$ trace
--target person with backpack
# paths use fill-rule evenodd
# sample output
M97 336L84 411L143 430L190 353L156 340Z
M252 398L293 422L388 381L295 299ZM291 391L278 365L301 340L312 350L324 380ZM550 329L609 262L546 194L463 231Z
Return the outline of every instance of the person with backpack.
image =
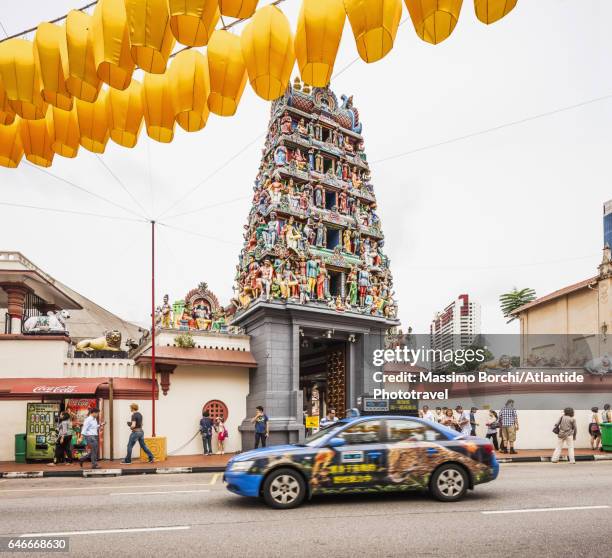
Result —
M217 435L217 441L218 453L222 455L224 454L224 443L228 436L228 432L224 424L222 415L215 420L215 424L214 428Z
M612 422L612 414L611 405L609 404L605 404L603 408L601 420L602 423L611 422Z
M203 411L201 420L200 421L200 433L202 438L203 444L203 454L207 456L212 455L212 444L213 422L208 411Z
M561 454L564 443L567 445L569 462L575 464L574 445L577 431L576 422L573 408L568 407L564 409L564 413L559 420L553 429L553 433L557 434L557 445L551 458L551 463L557 463Z
M590 437L591 447L594 450L598 450L600 446L601 438L600 422L599 413L598 407L592 407L591 412L592 410L591 420L588 429Z

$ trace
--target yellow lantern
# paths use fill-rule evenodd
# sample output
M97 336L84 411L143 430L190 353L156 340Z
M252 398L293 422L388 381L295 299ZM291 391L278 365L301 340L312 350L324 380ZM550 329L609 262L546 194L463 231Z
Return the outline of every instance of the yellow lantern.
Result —
M106 104L106 98L107 94L105 90L101 90L96 101L92 103L77 100L76 105L80 137L80 144L86 149L95 153L104 153L109 136L109 131Z
M195 50L186 50L179 53L174 59L168 72L168 77L174 114L177 122L185 131L192 132L200 130L206 125L209 113L207 101L210 91L210 84L208 64L205 56Z
M71 109L73 104L72 95L67 91L66 80L69 75L65 28L49 23L41 23L38 27L34 40L35 60L43 83L42 96L45 101L57 107L67 111Z
M125 0L125 3L131 48L131 55L134 62L145 71L155 73L165 73L168 58L174 46L175 42L169 25L168 0Z
M251 17L255 12L259 0L218 0L220 11L222 15L230 17L242 19Z
M20 120L17 116L13 123L0 126L0 165L9 168L16 168L19 164L23 155L23 149L20 134Z
M134 62L131 57L129 36L126 11L125 0L100 0L96 6L93 14L92 31L95 64L98 78L112 87L123 90L129 85L134 68Z
M123 91L114 89L110 89L107 94L107 114L110 137L114 142L125 147L133 148L136 145L143 119L142 85L138 81L133 79L128 88Z
M54 152L59 155L65 157L72 158L76 157L79 147L80 135L78 123L76 107L69 111L62 110L52 105L49 109L46 116L48 132L51 140L51 145Z
M54 154L52 147L52 142L48 132L47 124L45 119L29 120L20 118L19 123L21 140L24 152L28 161L32 163L43 167L47 167L51 166L53 160Z
M11 109L21 117L27 119L41 119L45 116L47 105L41 95L41 87L40 76L35 61L33 43L22 39L10 39L0 44L0 74Z
M491 24L505 17L509 12L513 10L516 5L518 0L474 0L475 13L480 21L486 24Z
M457 23L463 0L405 0L406 5L410 14L413 24L418 35L423 40L433 44L437 44L448 38L454 29Z
M324 87L329 84L342 34L346 17L343 0L303 0L298 20L295 42L296 55L302 78L304 82L316 87Z
M93 51L93 40L90 31L93 21L92 17L78 10L73 10L68 13L66 23L66 32L69 72L66 82L66 87L69 93L75 97L84 101L92 102L96 100L102 84L97 75Z
M242 54L240 37L223 30L217 30L213 35L208 45L207 50L210 79L210 94L208 98L208 107L214 113L221 116L230 116L235 114L246 84L247 74Z
M172 141L174 133L175 115L173 108L167 74L160 75L152 74L145 74L142 91L143 91L143 110L147 133L151 138L159 142L168 143Z
M353 31L359 56L365 61L369 63L382 59L393 47L402 12L401 0L344 0L345 9Z
M293 39L289 22L283 12L275 6L269 5L258 10L243 30L241 41L242 52L251 85L256 93L265 100L273 100L284 94L295 62Z
M170 19L170 27L175 38L181 43L190 46L202 46L207 45L218 21L220 16L218 3L217 0L168 0L168 4Z
M15 119L15 113L11 107L3 85L0 80L0 125L8 125L13 123Z

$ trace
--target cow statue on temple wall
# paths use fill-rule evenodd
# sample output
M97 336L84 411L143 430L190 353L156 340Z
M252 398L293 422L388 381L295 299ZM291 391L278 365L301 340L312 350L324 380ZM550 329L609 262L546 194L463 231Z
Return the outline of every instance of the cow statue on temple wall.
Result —
M46 316L32 316L26 319L23 325L23 332L27 334L37 335L48 334L67 334L66 324L66 320L70 318L69 312L65 310L55 312L49 311Z

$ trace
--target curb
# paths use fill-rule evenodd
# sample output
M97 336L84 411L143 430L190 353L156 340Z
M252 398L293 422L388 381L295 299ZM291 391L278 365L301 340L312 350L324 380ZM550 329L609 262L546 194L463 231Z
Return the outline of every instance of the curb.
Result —
M528 457L497 457L498 463L518 463L551 462L551 457L539 456L530 456ZM576 455L575 458L576 462L601 461L612 461L612 454L608 455L602 455ZM561 456L559 461L563 462L567 462L568 460L567 456Z
M196 473L217 473L225 471L225 467L215 466L199 466L195 467L176 467L154 468L104 469L86 469L75 471L47 471L7 472L0 473L0 478L7 479L13 479L73 477L89 478L110 477L153 474L173 474Z

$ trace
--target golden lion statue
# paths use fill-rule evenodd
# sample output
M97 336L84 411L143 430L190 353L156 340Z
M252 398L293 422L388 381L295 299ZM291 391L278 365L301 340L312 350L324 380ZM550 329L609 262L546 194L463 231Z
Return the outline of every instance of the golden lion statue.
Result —
M84 352L99 351L119 351L121 347L121 341L122 337L120 332L116 330L105 332L105 336L93 339L85 339L77 344L75 350Z

